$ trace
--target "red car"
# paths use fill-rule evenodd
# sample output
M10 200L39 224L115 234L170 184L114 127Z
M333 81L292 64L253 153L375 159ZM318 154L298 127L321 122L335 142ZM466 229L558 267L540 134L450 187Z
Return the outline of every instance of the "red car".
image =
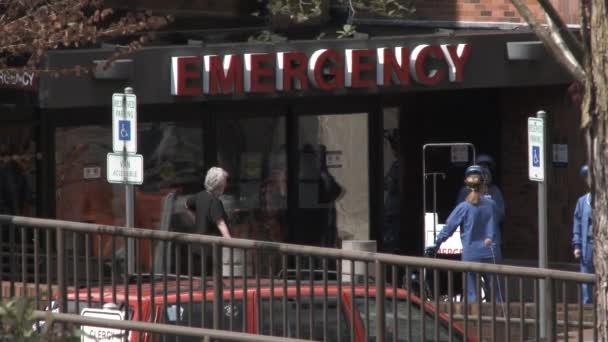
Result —
M257 334L294 337L324 341L351 341L351 334L354 334L354 341L365 341L367 335L370 341L375 341L376 325L375 286L368 286L366 295L365 286L345 284L339 285L335 282L329 282L326 289L322 282L301 281L299 288L294 281L279 280L262 280L258 288L255 280L235 281L233 287L226 280L223 293L222 329ZM85 308L100 308L103 303L115 303L124 308L127 300L129 304L129 319L186 326L212 328L213 301L214 295L211 281L204 283L199 279L183 279L178 283L174 278L165 284L162 277L156 277L154 283L147 279L141 285L141 301L137 297L139 285L129 284L129 297L125 297L125 285L118 285L113 292L110 286L104 286L103 299L99 287L88 290L84 288L76 292L68 291L68 313L79 313ZM398 288L396 292L396 307L393 303L393 290L389 286L386 290L386 341L392 341L396 328L399 341L409 341L409 333L412 341L422 341L421 326L421 300L416 296L408 296L406 290ZM165 334L155 334L145 333L140 337L138 332L131 332L129 341L198 341L198 339ZM432 305L425 304L425 339L434 340L435 317L436 313ZM440 341L448 341L450 325L447 315L439 314L439 331ZM452 323L453 341L475 341L474 338L465 339L463 330L459 325ZM411 313L412 328L408 330L408 313ZM397 323L393 318L397 312Z

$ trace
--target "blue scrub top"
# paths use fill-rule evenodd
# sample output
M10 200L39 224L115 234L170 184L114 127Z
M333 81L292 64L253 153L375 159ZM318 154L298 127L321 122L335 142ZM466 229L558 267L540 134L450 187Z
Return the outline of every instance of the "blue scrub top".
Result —
M582 254L580 259L584 263L589 261L593 262L592 217L591 195L589 192L578 199L574 214L573 231L573 235L572 244L574 249L580 249Z
M504 218L505 212L505 207L503 195L500 189L494 184L490 184L488 188L488 192L483 196L490 199L494 201L496 208L498 216L498 223L502 222ZM470 192L467 186L462 186L458 194L457 200L457 204L461 203L461 202L465 201L466 197Z
M482 259L494 258L499 259L502 257L499 247L501 239L496 218L496 205L494 201L490 199L482 197L478 206L465 201L458 204L449 216L442 231L438 234L436 243L440 244L449 238L460 225L461 227L460 236L463 248L462 260L469 261L479 261ZM493 244L494 256L491 248L484 245L484 240L487 238L491 239Z

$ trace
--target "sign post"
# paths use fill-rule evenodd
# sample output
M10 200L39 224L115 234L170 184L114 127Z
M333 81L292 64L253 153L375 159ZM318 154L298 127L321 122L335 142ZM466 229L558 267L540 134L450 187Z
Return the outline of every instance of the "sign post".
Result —
M113 130L112 137L114 153L108 153L107 160L107 175L109 183L117 183L125 185L125 204L126 208L125 217L125 227L134 227L134 191L133 184L143 184L143 156L137 154L137 100L132 88L128 87L124 89L124 93L119 93L113 94L112 101L112 116ZM129 238L127 243L125 256L127 259L127 269L130 274L134 273L135 264L134 243L133 239Z
M537 112L537 116L528 118L528 149L529 171L529 179L538 183L538 240L539 268L548 268L547 239L547 224L548 220L547 203L546 164L546 112L541 110ZM539 299L540 311L540 338L550 337L548 334L552 335L547 322L547 317L551 317L552 306L547 300L547 296L551 297L551 284L545 280L541 280L539 285L540 289Z

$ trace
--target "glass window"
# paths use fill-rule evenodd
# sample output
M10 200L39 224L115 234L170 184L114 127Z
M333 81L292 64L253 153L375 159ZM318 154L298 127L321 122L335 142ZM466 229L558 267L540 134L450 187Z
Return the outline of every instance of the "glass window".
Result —
M401 342L408 342L408 328L411 323L412 341L422 341L422 335L420 330L421 324L421 313L420 306L416 304L411 304L411 316L408 320L408 302L405 300L397 300L397 340ZM387 298L385 324L386 328L385 333L386 340L393 340L395 321L392 298ZM375 341L376 331L376 322L375 299L368 297L369 313L369 335L371 341ZM428 341L434 338L434 315L427 312L425 315L425 335ZM365 313L365 298L357 298L355 301L363 323L365 327L367 323ZM449 341L449 332L446 323L440 320L439 327L439 341ZM458 342L464 340L462 335L458 332L454 330L454 341Z
M280 242L286 241L287 209L287 178L286 123L285 117L278 114L270 117L236 118L220 118L217 123L218 164L229 173L228 187L221 198L229 218L229 224L232 236L240 238ZM253 262L253 258L249 258L247 269L251 276L255 273L268 274L269 263L262 263L257 270ZM261 253L262 260L275 260L274 271L279 269L277 258L269 259L267 253Z
M229 174L229 180L228 187L222 199L230 219L232 234L236 237L272 241L284 241L287 200L287 162L286 151L285 120L283 116L278 115L273 117L264 117L231 119L223 118L217 122L218 136L218 157L219 163Z
M262 321L262 335L284 336L284 326L288 327L286 337L309 339L319 341L323 341L326 332L329 341L337 339L338 329L338 312L337 301L333 299L328 300L327 307L327 321L324 321L323 309L324 305L322 301L316 300L311 303L309 299L302 298L300 305L300 321L296 320L296 313L297 307L293 299L288 300L287 305L287 324L284 324L283 317L284 312L282 298L274 298L272 305L272 315L273 319L272 326L270 320L271 315L269 299L262 299L262 311L258 318ZM340 318L340 338L345 341L349 341L351 335L350 326L342 307L339 312ZM312 311L312 337L311 334L311 309ZM299 328L299 334L297 334Z
M81 313L83 309L88 308L92 308L97 309L101 308L101 306L99 302L91 302L91 303L90 307L87 301L79 301L77 306L75 301L71 300L67 302L68 306L67 313L77 314Z
M58 127L55 132L56 156L56 215L58 219L113 225L125 225L125 187L121 184L109 184L106 175L106 154L112 151L111 126L90 125L75 127ZM201 126L197 123L181 122L147 122L138 124L138 152L144 157L144 184L135 188L135 227L158 228L163 200L168 193L175 192L189 193L200 189L203 159ZM142 272L148 271L151 265L149 242L144 241L139 249L140 253L139 259ZM111 240L106 238L102 245L102 250L98 251L98 243L92 244L94 254L108 257L111 252ZM123 247L123 240L116 240L117 255Z
M112 151L111 134L111 128L100 126L83 126L79 127L60 127L55 130L56 157L56 215L58 219L106 224L118 224L116 215L120 213L121 217L125 209L120 210L117 206L120 197L118 194L122 189L107 182L105 175L106 154Z
M67 301L68 307L67 313L75 314L80 315L83 309L99 309L103 306L98 302L91 302L90 307L87 301L79 301L77 307L75 301ZM131 306L129 306L129 313L126 319L133 319L134 315L134 308ZM118 308L123 312L125 311L124 302L120 304L122 304L122 308Z
M400 237L401 223L400 208L401 186L401 171L399 161L399 146L400 142L399 131L399 108L384 108L383 113L384 132L383 130L384 141L383 148L384 161L383 165L384 169L384 206L382 234L382 246L383 252L394 253L399 253L401 249L400 245L402 242Z
M37 149L33 127L28 125L21 126L13 125L4 125L0 130L0 213L12 215L36 216L36 197L37 193L36 180L37 161L41 157L37 153Z
M299 177L297 217L291 229L291 240L295 243L333 247L339 246L339 241L345 239L369 239L368 138L367 113L355 114L307 116L299 116Z
M201 324L203 320L202 303L190 303L170 304L165 307L164 312L164 323L183 326L213 328L213 302L205 302L204 309L204 325ZM229 330L231 315L233 331L242 332L243 326L243 318L244 308L242 302L235 301L232 305L225 302L224 305L222 319L222 330ZM166 342L200 342L201 338L182 336L171 334L160 334L159 341Z

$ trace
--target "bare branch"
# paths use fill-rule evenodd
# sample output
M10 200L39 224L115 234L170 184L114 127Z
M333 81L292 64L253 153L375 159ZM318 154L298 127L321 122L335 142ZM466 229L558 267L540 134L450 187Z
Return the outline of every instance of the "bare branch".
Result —
M559 34L566 43L581 65L581 60L584 53L583 45L581 41L570 31L565 23L550 1L546 0L538 0L539 4L544 10L549 22L553 24L552 27L552 31L558 32Z
M586 74L584 69L574 56L568 46L562 41L556 41L556 37L549 34L545 28L543 28L533 15L523 0L511 0L511 1L520 14L529 25L533 31L545 45L560 64L562 64L575 80L582 82L584 82L586 78Z

